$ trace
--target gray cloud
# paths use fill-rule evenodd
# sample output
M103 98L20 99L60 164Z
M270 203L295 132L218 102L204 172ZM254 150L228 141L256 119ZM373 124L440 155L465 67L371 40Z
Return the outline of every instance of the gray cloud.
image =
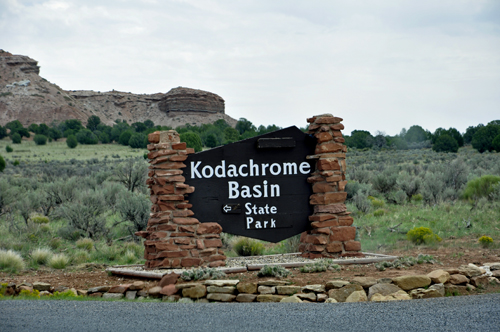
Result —
M0 3L0 47L14 53L28 55L40 61L42 76L66 89L120 90L141 93L165 92L175 86L186 86L215 92L225 98L227 113L236 118L245 117L256 124L305 125L305 117L327 112L343 117L347 133L355 129L380 130L390 134L397 134L402 127L418 124L432 131L438 127L456 127L463 132L467 126L498 119L500 76L500 7L497 1L398 1L357 2L349 1L203 1L199 0L175 1L56 1L25 1L5 0Z

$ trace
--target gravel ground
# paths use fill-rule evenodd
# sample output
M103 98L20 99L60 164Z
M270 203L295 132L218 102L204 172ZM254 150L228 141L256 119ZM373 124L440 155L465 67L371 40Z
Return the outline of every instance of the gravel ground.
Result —
M0 331L76 332L81 331L213 331L221 332L226 331L316 331L406 331L476 331L487 332L500 330L500 294L431 299L384 303L351 303L323 304L314 303L282 304L278 303L226 304L219 303L199 304L120 302L37 301L9 300L0 301Z

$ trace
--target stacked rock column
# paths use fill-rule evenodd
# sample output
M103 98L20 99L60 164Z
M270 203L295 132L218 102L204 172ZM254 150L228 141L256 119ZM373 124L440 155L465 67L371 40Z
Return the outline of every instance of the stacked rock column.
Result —
M183 163L194 150L186 147L186 143L181 143L179 135L175 130L160 132L149 133L148 157L150 163L147 184L150 189L150 195L152 203L151 212L146 231L140 231L135 234L145 238L145 256L147 268L174 268L200 266L208 266L213 267L224 266L226 257L221 250L222 244L219 235L223 228L217 223L200 223L198 219L193 217L194 213L190 210L192 206L186 198L187 194L194 192L195 188L186 184L182 169L187 166Z
M345 156L347 150L341 131L344 127L341 123L342 119L328 114L313 117L307 120L309 122L308 133L315 136L317 140L315 155L308 156L309 159L317 159L316 168L307 181L312 184L313 193L310 197L310 204L314 206L314 213L309 218L312 229L301 234L301 244L299 249L304 257L312 258L348 256L362 257L360 242L355 241L356 229L352 226L353 220L344 203L347 195L345 188L347 182L345 178L346 167Z

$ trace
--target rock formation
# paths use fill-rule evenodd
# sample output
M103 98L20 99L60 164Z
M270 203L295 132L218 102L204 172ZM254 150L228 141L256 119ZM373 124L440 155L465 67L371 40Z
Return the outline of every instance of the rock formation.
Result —
M67 91L39 76L40 68L37 61L22 55L16 55L0 50L0 126L17 119L25 126L35 123L46 123L59 122L68 119L79 119L85 124L89 116L96 115L100 117L102 122L111 125L118 119L125 120L129 123L150 119L157 125L163 125L175 127L187 124L196 125L211 123L219 119L224 119L228 124L235 126L236 120L225 114L224 105L224 100L218 95L205 91L181 87L175 88L166 93L146 94L135 94L127 92L112 91L108 92L90 91Z

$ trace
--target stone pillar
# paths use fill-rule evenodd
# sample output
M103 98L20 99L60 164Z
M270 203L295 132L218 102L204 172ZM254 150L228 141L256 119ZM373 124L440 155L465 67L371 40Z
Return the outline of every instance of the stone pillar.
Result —
M224 266L226 257L221 250L222 244L219 235L223 228L217 223L201 223L194 217L194 213L190 210L192 206L186 198L188 194L194 192L195 188L186 184L182 169L187 166L183 163L194 150L186 147L186 143L181 143L179 135L175 130L149 133L148 157L150 162L147 184L150 189L150 195L152 203L151 212L146 231L137 232L136 235L145 238L145 256L147 268L174 268L200 266L208 266L213 267Z
M315 170L307 180L312 185L313 193L310 197L310 204L314 206L314 213L309 218L311 230L301 234L301 244L299 249L304 257L313 258L330 257L330 258L351 256L362 257L360 242L355 241L356 227L352 227L353 219L349 214L344 203L347 195L345 188L347 182L345 178L346 167L345 156L347 150L341 131L344 127L341 123L342 119L328 114L313 117L307 120L309 122L308 133L315 136L317 140L315 155L307 157L311 159L317 159Z

